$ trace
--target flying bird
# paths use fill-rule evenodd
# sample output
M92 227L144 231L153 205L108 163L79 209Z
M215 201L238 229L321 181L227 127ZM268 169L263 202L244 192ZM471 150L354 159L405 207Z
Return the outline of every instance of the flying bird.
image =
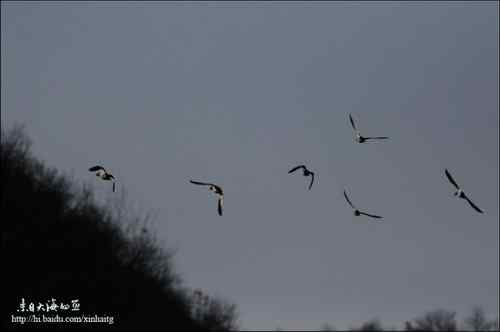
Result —
M349 117L351 125L355 132L355 141L359 143L363 143L368 140L376 140L387 139L389 138L385 136L373 137L365 137L361 135L359 130L357 129L351 114L349 114Z
M97 165L90 168L89 167L89 171L94 172L96 173L94 174L104 180L111 181L113 182L113 192L115 192L115 179L113 175L111 173L107 172L105 168L101 166Z
M383 217L376 215L366 213L361 211L356 208L350 200L344 188L344 196L346 200L349 204L354 210L354 215L356 216L363 215L368 216L372 218L378 219L382 219Z
M189 181L193 184L200 185L209 186L209 190L213 192L218 195L218 213L221 217L223 213L223 191L221 187L211 183L200 182L191 180Z
M474 210L475 209L477 212L482 213L484 212L476 206L466 195L462 189L460 188L451 175L447 169L445 169L445 173L448 179L454 186L457 190L454 193L454 195L466 200L471 206Z
M305 165L300 165L293 168L289 171L288 172L289 174L297 170L298 169L302 168L303 170L303 176L311 176L311 180L309 186L309 190L310 190L314 181L314 172L311 171L306 168Z

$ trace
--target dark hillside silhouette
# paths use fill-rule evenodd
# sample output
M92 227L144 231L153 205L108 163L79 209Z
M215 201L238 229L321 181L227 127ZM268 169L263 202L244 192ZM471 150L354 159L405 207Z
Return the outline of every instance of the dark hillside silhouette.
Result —
M30 142L22 127L17 126L6 132L2 131L1 144L1 159L2 187L1 192L2 248L5 258L2 268L4 279L2 296L3 308L2 322L3 330L37 329L84 329L145 331L150 330L237 330L235 306L224 301L210 298L199 291L194 294L181 286L180 278L172 270L171 254L163 250L145 228L135 231L126 230L118 216L136 221L139 226L142 217L126 215L121 211L114 211L114 207L100 206L95 202L91 189L78 187L72 180L40 162L30 153ZM12 323L13 316L27 316L32 314L50 316L113 316L113 323ZM54 298L57 304L69 304L76 298L80 305L79 311L63 310L48 312L36 308L41 303L43 308ZM25 312L19 311L22 299L26 302ZM29 311L28 305L34 302L35 312ZM205 301L199 303L200 293Z

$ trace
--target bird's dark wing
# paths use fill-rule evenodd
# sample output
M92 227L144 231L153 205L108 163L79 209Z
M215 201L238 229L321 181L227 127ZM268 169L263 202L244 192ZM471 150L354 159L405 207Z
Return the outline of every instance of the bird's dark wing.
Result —
M349 117L352 128L356 131L357 131L357 129L355 125L354 121L350 113L349 116Z
M467 201L471 206L473 208L474 208L477 212L482 213L484 212L476 206L466 195L465 198Z
M371 138L371 140L378 139L387 139L390 137L365 137L366 140L370 140Z
M89 171L94 172L100 170L106 170L101 166L97 165L95 166L94 166L90 168L89 167Z
M298 166L297 166L288 171L288 173L291 173L297 170L297 169L304 168L306 167L304 165L300 165Z
M223 213L222 205L223 207L223 198L221 195L218 200L218 213L221 217Z
M113 180L113 188L112 189L114 193L115 191L115 183Z
M459 187L447 169L445 169L445 173L449 181L458 189L459 189Z
M212 185L214 184L201 182L191 180L189 181L193 184L200 185Z
M353 209L355 209L354 205L352 203L348 197L345 190L344 191L344 196L346 200Z
M309 189L310 191L313 184L315 175L312 171L310 174L311 174L311 181L309 187Z
M382 219L383 217L376 215L374 215L363 212L360 211L360 214L368 216L374 218L378 219Z

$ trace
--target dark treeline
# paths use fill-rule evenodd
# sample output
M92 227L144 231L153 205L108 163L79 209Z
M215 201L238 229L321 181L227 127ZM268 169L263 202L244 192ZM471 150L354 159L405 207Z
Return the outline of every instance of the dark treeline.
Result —
M200 290L191 291L182 285L180 279L173 270L172 254L161 248L150 231L143 227L146 216L130 215L124 203L107 206L97 204L92 191L84 186L78 186L72 179L45 165L34 157L30 150L30 141L22 127L16 126L7 131L2 130L1 143L1 181L2 251L5 256L2 266L3 277L2 306L2 330L53 329L110 329L135 331L158 330L185 330L194 331L209 330L226 331L238 329L235 305L207 295ZM20 316L26 317L32 314L50 316L113 316L113 324L107 323L13 323ZM71 309L47 312L43 310L53 300L58 304L71 305ZM80 305L79 311L71 311L77 307L71 301L76 299ZM34 303L35 312L29 311L29 303ZM22 298L27 307L22 311Z
M499 322L498 317L494 320L488 318L481 307L478 306L473 308L469 314L461 321L457 319L456 312L442 309L433 310L426 313L409 321L404 322L401 326L384 326L382 322L378 319L373 319L366 322L357 327L351 327L349 331L427 331L499 331ZM324 324L320 330L325 332L330 331L336 331L335 326L328 324Z

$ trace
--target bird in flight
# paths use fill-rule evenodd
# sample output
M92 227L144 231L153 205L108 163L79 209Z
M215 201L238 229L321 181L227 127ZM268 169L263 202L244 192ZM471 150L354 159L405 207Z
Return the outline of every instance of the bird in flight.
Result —
M113 183L113 192L115 192L115 179L113 175L111 173L107 172L105 168L101 166L97 165L90 168L89 167L89 171L94 172L96 173L94 174L104 180L112 181Z
M193 184L200 185L209 186L209 190L213 192L218 195L218 213L221 217L222 216L223 212L223 191L221 187L211 183L200 182L191 180L189 181Z
M302 168L303 170L303 175L307 177L307 176L311 176L311 181L309 185L309 190L310 190L314 181L314 172L311 171L306 168L305 165L300 165L293 168L289 171L288 172L289 174L297 170L298 169Z
M466 200L471 206L474 210L475 209L477 212L482 213L484 212L476 206L466 195L462 189L460 188L451 175L447 169L445 169L445 173L449 181L454 185L457 190L454 193L454 195Z
M385 136L371 137L365 137L361 135L359 130L357 129L351 114L349 114L349 117L351 125L355 132L355 138L356 142L361 143L363 143L368 140L376 140L387 139L389 138Z
M363 215L368 216L372 218L378 219L382 219L383 217L376 215L369 214L361 211L356 208L350 200L344 188L344 196L346 200L349 204L354 210L354 215L356 216Z

